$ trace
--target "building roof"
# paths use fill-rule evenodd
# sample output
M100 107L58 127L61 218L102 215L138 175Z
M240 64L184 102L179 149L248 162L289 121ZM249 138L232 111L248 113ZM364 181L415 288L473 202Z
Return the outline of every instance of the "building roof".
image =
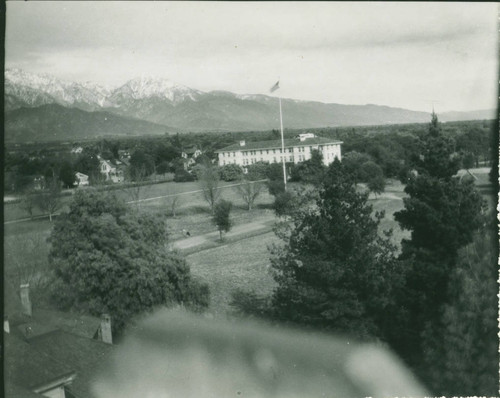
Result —
M217 153L231 151L239 151L267 149L276 148L282 148L282 143L280 139L277 140L258 141L252 142L248 142L243 146L237 143L231 145L215 151ZM342 144L342 141L320 137L315 137L313 138L308 138L302 141L298 139L284 139L284 147L299 147L308 145L329 144Z
M6 397L25 398L43 398L44 396L40 394L34 392L28 389L18 386L7 380L5 380L5 384L4 388L5 394Z
M99 341L79 336L60 330L55 330L50 332L37 335L25 340L14 334L4 333L5 353L5 380L15 389L26 391L43 390L44 386L56 386L71 382L66 387L75 398L93 398L92 385L94 379L105 365L115 346ZM27 392L26 396L31 397Z
M71 393L77 398L82 397L88 398L93 396L92 391L92 384L94 379L106 364L106 360L114 350L114 346L100 341L74 335L61 330L53 331L30 339L30 345L40 352L44 353L51 358L64 364L76 372L76 377L68 388Z
M63 331L79 336L89 338L93 338L97 330L100 326L100 319L96 317L69 312L65 312L54 310L38 308L34 308L32 318L35 322L47 324L56 329L60 329Z
M182 151L183 152L189 155L193 155L195 152L199 150L199 149L193 146L194 147L187 148Z
M51 384L56 384L75 376L75 373L71 366L52 357L46 353L36 349L30 344L7 333L4 333L5 355L5 379L23 389L33 390Z

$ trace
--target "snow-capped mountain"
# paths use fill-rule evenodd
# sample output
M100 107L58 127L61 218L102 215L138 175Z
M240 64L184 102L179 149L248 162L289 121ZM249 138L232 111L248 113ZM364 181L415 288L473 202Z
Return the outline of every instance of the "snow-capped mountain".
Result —
M127 134L140 135L150 131L163 131L156 126L170 126L164 131L253 131L279 128L278 98L260 94L241 95L225 91L204 92L184 86L162 78L143 77L133 79L113 90L102 87L91 82L79 83L64 81L48 75L36 75L17 69L7 69L5 73L5 100L6 120L6 134L27 137L43 130L51 131L54 125L68 127L67 135L79 135L85 128L79 130L68 121L73 120L63 108L46 106L55 104L90 112L84 113L72 113L87 130L103 128L103 134ZM305 128L412 123L426 123L429 119L429 113L376 105L347 105L288 99L282 98L284 128ZM154 123L154 127L136 124L137 128L132 134L125 127L128 122L113 121L114 129L93 123L102 118L90 113L106 112L124 118ZM457 112L438 115L442 121L482 119L494 119L496 115L494 109L470 112ZM21 108L26 108L21 112L14 112ZM46 126L40 125L44 119Z
M153 98L167 100L175 104L182 102L188 99L196 101L203 92L175 83L167 79L148 77L141 77L130 80L126 83L112 92L108 101L118 107L122 101L137 100L141 100Z
M19 69L6 69L5 74L5 88L6 104L7 108L12 107L16 108L22 106L30 107L48 104L55 103L65 106L71 106L87 110L95 110L107 105L106 100L110 93L106 88L93 83L78 83L61 80L49 75L41 74L32 74Z

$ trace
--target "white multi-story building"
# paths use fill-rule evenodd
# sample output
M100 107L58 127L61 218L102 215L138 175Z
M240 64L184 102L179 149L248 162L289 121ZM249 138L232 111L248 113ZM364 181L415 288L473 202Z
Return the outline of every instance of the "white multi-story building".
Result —
M314 136L314 134L309 133L297 135L297 138L284 140L284 153L282 150L282 144L281 140L276 140L253 142L240 141L239 144L234 144L216 151L218 154L218 163L220 167L229 164L236 164L244 167L258 162L277 163L281 163L284 155L286 162L298 163L310 159L313 150L318 150L323 156L323 162L326 166L333 162L335 158L341 159L341 146L342 142L330 139Z

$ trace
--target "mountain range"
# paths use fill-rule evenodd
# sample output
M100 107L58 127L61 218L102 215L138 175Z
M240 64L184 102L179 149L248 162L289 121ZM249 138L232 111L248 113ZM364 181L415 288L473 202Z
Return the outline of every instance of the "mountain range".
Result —
M27 141L89 138L98 136L162 134L166 132L239 131L268 130L279 127L279 107L277 98L264 95L242 95L224 91L205 92L174 83L169 80L147 77L136 78L113 90L91 82L80 83L61 80L49 75L37 75L18 69L6 69L5 74L5 141ZM282 99L284 128L308 128L338 126L372 125L429 122L429 113L377 105L349 105ZM440 121L482 119L493 119L496 115L492 109L468 112L451 112L439 114Z

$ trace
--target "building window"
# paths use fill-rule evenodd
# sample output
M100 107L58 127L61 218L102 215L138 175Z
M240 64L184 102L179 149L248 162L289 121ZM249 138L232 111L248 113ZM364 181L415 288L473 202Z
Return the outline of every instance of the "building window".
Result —
M273 162L276 163L277 161L276 157L273 157Z
M233 157L235 157L235 152L233 152Z

